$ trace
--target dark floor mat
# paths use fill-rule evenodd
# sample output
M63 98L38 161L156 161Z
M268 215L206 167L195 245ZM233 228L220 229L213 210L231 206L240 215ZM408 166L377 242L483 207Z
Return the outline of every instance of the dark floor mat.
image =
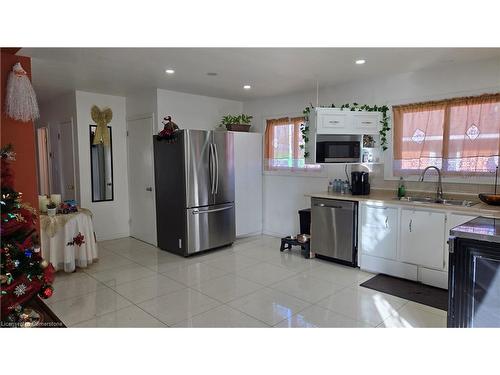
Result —
M379 274L360 285L361 286L409 300L436 308L447 311L448 301L448 290L442 289L426 285L413 281L398 278L382 274Z

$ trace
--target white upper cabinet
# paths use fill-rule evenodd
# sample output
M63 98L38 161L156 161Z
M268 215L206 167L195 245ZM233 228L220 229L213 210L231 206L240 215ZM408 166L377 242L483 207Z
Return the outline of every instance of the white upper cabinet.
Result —
M352 114L353 126L353 130L362 134L377 134L379 130L380 126L381 117L380 113L376 112L355 112Z
M317 124L318 134L346 134L350 125L350 119L347 113L321 113L321 111L318 115L318 122Z
M314 108L309 117L310 127L315 129L317 134L378 134L380 129L381 113L377 112L349 111L348 109L342 110L335 108Z
M442 212L427 211L410 209L402 209L401 214L400 237L400 260L406 262L431 268L441 270L445 268L444 251L445 237L444 239L446 214Z
M360 249L362 254L389 259L396 260L397 256L398 217L398 208L371 204L362 204L360 212Z

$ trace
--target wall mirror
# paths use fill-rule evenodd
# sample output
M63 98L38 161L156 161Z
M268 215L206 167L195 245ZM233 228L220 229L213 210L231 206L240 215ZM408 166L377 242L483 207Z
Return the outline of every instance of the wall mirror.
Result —
M112 137L111 126L107 126L108 137L109 141L105 143L101 141L94 144L96 134L97 126L93 125L90 125L90 145L91 167L91 176L92 202L110 201L114 200L113 170L112 149Z

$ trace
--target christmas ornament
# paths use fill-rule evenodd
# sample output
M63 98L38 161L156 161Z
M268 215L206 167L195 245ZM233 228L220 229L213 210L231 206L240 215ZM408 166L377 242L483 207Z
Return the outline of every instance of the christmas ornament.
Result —
M113 114L111 108L106 108L101 110L94 104L91 109L91 116L92 120L96 123L97 127L95 133L93 143L95 145L101 144L108 145L110 144L109 135L107 124L111 122Z
M53 295L53 291L54 291L53 287L49 285L44 285L40 291L38 295L42 298L45 299L49 298Z
M25 294L27 289L26 285L24 284L18 284L14 290L14 294L18 297L19 297Z
M10 72L7 84L5 100L5 113L10 117L15 120L26 122L32 121L39 118L39 110L35 93L30 80L26 72L18 61L13 67L12 71Z
M2 284L7 283L8 279L9 278L5 275L0 275L0 284Z
M40 267L43 269L45 269L49 264L47 260L43 259L40 263Z

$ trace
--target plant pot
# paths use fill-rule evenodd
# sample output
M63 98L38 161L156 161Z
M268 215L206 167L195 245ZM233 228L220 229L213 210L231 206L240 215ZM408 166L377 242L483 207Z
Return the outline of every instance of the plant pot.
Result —
M47 213L49 217L51 217L56 216L57 208L47 208Z
M226 127L228 131L247 132L249 132L251 125L247 124L227 124Z

